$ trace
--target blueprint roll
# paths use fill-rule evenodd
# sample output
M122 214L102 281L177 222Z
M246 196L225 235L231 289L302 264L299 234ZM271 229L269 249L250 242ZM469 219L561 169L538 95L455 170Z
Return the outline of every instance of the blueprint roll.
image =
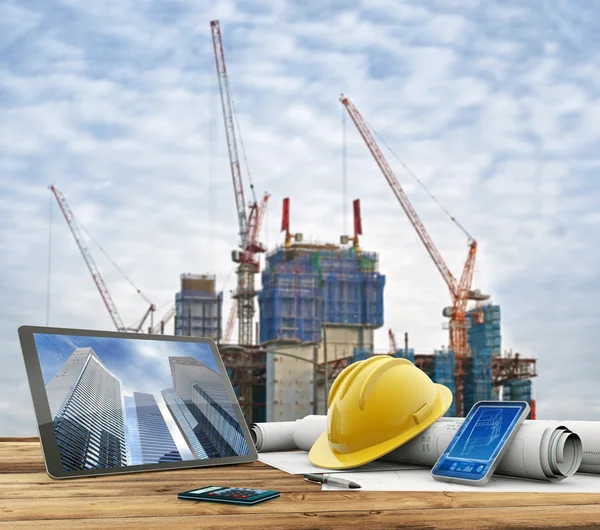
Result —
M577 472L582 462L582 443L580 437L559 422L548 422L526 421L520 427L507 452L494 473L514 477L555 482L559 482ZM415 438L381 459L401 463L414 464L432 467L452 440L464 420L463 418L444 418Z
M543 423L523 423L509 449L494 473L510 476L541 480L553 482L559 482L575 474L581 465L582 457L582 443L580 437L562 424L547 425Z
M582 462L578 469L578 473L600 474L600 422L596 421L561 421L560 423L575 433L581 438L582 444ZM527 420L525 423L533 422L540 423L555 423L545 420Z
M309 452L312 446L322 433L327 430L327 416L317 415L309 415L302 419L295 422L293 433L293 438L296 445L299 449Z
M295 421L289 422L253 423L250 427L250 431L253 442L258 452L284 451L297 449L293 434Z

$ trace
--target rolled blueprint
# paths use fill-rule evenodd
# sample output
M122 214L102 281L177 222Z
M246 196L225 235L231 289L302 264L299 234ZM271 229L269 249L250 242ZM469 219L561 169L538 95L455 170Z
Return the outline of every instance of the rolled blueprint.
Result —
M499 474L557 482L577 472L600 474L600 422L572 421L563 422L539 420L526 420L522 425L496 471ZM381 459L432 467L451 441L465 418L450 418L442 417L431 427L415 438ZM250 429L257 429L268 442L257 448L259 452L278 451L299 449L309 451L316 440L327 429L327 416L309 416L295 422L253 424ZM278 431L269 426L282 426ZM281 435L282 430L286 432L286 436Z
M582 442L582 462L579 468L578 473L600 474L600 421L565 421L560 423L572 431L578 434ZM533 420L538 424L546 420Z
M295 422L293 436L296 446L300 449L309 452L316 440L327 428L327 416L309 415L303 419Z
M318 437L326 430L327 420L327 416L320 416L310 415L300 420L284 422L255 423L250 426L250 430L252 438L258 452L286 451L300 449L308 452Z
M257 451L261 452L282 451L294 450L298 448L294 440L293 434L295 421L288 422L253 423L250 427L250 432Z
M559 422L526 421L521 425L502 460L496 469L495 473L503 475L554 482L559 482L576 473L582 462L582 443L580 437ZM382 460L423 465L432 467L447 447L465 418L443 418L420 435L382 458Z

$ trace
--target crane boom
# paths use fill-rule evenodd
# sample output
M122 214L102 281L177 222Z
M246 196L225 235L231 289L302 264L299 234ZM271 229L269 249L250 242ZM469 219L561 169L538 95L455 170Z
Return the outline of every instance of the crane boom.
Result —
M83 257L106 307L115 326L118 331L128 331L120 316L98 268L93 259L78 228L73 214L64 196L53 184L50 189L54 195Z
M244 249L248 233L246 209L242 179L236 140L231 95L222 42L220 27L218 19L210 22L217 74L219 84L222 107L231 168L238 219L240 240L240 248Z
M176 313L176 306L172 306L165 314L159 323L155 325L152 329L152 333L155 334L159 333L165 324L169 322L173 317Z
M229 344L233 330L234 324L237 314L237 301L238 300L234 299L231 307L228 319L225 333L223 341L225 344Z
M431 238L396 177L379 148L362 116L351 101L342 95L340 100L345 107L374 158L405 212L446 283L450 291L453 299L459 296L457 282Z

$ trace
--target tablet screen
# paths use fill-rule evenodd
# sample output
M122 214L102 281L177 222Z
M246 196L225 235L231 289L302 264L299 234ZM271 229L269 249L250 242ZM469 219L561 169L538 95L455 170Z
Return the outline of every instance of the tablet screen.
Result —
M61 466L64 473L138 466L159 465L251 455L245 434L246 427L218 352L207 342L172 340L141 339L131 334L111 334L124 336L95 336L43 333L32 333L43 381Z

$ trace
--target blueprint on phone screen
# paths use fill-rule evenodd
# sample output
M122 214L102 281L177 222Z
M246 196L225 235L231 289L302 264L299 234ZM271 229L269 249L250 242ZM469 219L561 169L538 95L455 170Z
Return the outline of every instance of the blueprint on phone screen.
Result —
M471 460L477 460L486 461L492 458L494 452L508 437L510 426L519 414L521 409L514 407L508 408L488 407L483 406L478 409L461 437L450 451L449 458L467 458Z

